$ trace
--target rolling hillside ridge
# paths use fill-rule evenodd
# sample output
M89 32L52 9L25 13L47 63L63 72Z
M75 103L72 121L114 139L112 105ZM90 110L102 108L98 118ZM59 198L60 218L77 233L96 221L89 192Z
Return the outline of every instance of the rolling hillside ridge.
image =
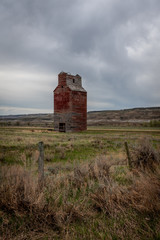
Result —
M95 111L91 111L87 113L87 122L88 126L109 125L117 126L118 125L128 125L141 125L145 123L149 123L151 121L160 121L160 107L150 107L148 108L138 108L119 110L113 110ZM53 113L49 113L47 114L36 114L16 115L0 116L0 124L3 125L13 125L20 126L18 125L25 126L23 125L32 126L40 126L53 127Z

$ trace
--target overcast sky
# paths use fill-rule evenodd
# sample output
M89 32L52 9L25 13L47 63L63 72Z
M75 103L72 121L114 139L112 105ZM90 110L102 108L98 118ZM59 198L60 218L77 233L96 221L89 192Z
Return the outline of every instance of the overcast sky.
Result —
M88 91L88 111L94 110L122 109L127 108L153 106L160 106L160 0L0 0L0 115L5 114L38 113L49 113L53 112L53 91L57 85L57 76L59 72L63 71L81 75L83 86Z

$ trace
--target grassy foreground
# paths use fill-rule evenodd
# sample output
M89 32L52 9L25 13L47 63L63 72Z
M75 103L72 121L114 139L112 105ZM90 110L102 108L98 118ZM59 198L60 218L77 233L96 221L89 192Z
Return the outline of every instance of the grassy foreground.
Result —
M0 170L0 238L3 239L156 239L160 239L160 152L160 131L149 131L113 131L91 130L80 133L62 134L53 132L49 129L27 128L0 128L0 161L1 165ZM39 141L43 141L45 145L45 176L44 187L39 187L38 182L37 169L38 149L37 145ZM128 169L124 145L127 140L130 149L132 161L132 171Z

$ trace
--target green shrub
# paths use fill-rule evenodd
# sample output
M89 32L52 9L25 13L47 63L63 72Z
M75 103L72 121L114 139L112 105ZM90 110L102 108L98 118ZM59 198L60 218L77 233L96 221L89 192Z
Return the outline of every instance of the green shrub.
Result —
M160 120L151 120L149 124L150 127L160 127Z

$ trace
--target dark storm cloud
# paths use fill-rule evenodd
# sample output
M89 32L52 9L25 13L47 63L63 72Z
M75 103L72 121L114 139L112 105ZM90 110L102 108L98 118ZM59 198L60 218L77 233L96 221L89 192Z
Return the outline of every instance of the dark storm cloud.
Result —
M0 93L1 113L9 113L21 111L26 108L26 111L31 112L31 108L37 112L48 111L52 111L52 90L57 86L57 74L63 70L74 74L79 73L82 77L84 86L88 92L88 110L109 109L115 109L140 106L156 106L160 105L160 83L159 78L160 72L159 68L160 56L160 18L159 16L160 4L159 0L86 0L1 0L0 7L0 27L1 31L0 40L0 78L1 88Z

